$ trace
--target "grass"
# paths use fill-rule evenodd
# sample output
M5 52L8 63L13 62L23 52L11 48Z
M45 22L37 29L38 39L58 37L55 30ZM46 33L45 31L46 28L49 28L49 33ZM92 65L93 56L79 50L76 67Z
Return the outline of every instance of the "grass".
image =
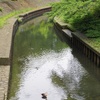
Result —
M52 4L52 12L49 13L50 18L52 19L56 16L57 16L62 20L67 23L72 25L75 29L80 31L85 34L86 34L87 37L96 37L100 36L100 17L99 19L100 13L100 1L98 0L95 1L91 0L85 0L83 3L83 0L62 0L61 2ZM91 33L93 34L90 34Z
M32 8L28 8L26 9L18 10L11 12L8 14L0 17L0 28L1 28L6 24L8 19L19 14L24 13L28 11L32 10Z
M95 51L96 49L100 54L100 38L93 38L89 39L91 40L90 44L91 44L94 49L95 47Z
M96 50L100 51L100 8L99 10L100 6L100 0L83 0L85 1L81 0L61 0L61 1L57 3L53 3L52 6L52 10L49 14L48 12L49 18L49 20L54 20L52 19L56 16L66 23L70 24L73 28L77 31L77 30L84 34L92 41L91 43L95 49L98 49Z

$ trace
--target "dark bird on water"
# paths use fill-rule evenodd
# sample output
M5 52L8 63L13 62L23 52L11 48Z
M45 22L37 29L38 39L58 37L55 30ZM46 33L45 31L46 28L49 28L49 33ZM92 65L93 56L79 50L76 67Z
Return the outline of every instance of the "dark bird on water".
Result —
M47 100L47 93L43 93L41 94L43 99Z

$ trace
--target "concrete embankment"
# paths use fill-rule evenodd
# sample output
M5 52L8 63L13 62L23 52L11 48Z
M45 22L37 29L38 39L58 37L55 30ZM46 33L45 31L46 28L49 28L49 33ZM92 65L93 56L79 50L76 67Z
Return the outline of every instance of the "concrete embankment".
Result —
M3 99L7 97L8 85L9 81L10 69L10 52L11 54L10 50L11 52L12 37L13 25L16 19L14 18L10 18L12 19L9 19L7 24L1 29L0 30L0 100L5 100Z
M67 39L72 43L70 44L79 50L83 53L85 54L83 55L86 55L96 66L100 67L100 51L98 51L94 48L92 46L90 43L91 42L85 35L78 32L74 32L76 31L69 25L65 23L64 23L56 17L55 16L54 21L55 25L59 30L60 31L64 34L65 37L67 37Z
M6 100L7 98L8 91L9 85L10 72L12 64L11 58L12 60L12 56L13 52L12 54L13 49L14 37L19 26L20 25L36 17L40 16L46 12L50 11L51 9L51 7L44 7L46 8L41 8L41 9L30 12L19 16L20 18L20 22L19 20L15 18L11 18L9 19L7 24L1 29L0 30L0 100Z

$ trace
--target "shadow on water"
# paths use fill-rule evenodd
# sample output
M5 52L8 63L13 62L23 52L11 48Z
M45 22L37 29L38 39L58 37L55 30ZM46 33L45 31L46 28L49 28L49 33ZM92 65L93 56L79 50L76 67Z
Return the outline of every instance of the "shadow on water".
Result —
M85 72L85 76L83 75L81 80L79 84L80 84L80 88L78 89L77 89L77 85L76 88L77 90L75 90L74 92L70 90L69 86L70 82L71 84L70 79L74 80L76 78L72 79L72 78L68 76L69 75L65 73L67 72L63 72L63 76L65 77L61 77L60 76L55 73L57 72L53 72L52 80L54 84L59 86L63 88L65 88L65 93L67 89L68 98L70 98L67 100L73 100L75 99L71 98L72 93L73 95L75 91L76 91L77 95L78 93L79 95L84 97L83 99L82 97L81 100L85 100L84 99L85 98L85 99L86 100L99 100L100 98L100 84L99 86L100 80L100 68L98 67L92 62L80 51L76 48L74 47L76 46L72 46L70 42L69 44L69 41L65 39L68 39L64 37L66 36L63 35L63 33L61 37L61 33L58 32L58 37L60 37L60 40L67 43L70 47L71 46L72 50L72 53L75 59L76 58L80 63L82 67L83 65L84 70L88 71L87 72L86 74ZM72 71L71 74L75 73L75 63L74 66L73 66L74 68L70 71ZM66 79L65 75L66 76L68 77ZM69 77L69 80L67 80L68 78ZM75 84L73 84L74 85L75 87ZM73 71L74 69L74 73ZM77 70L79 71L81 70ZM78 73L80 72L76 72Z
M77 49L77 48L75 48L75 46L73 46L69 42L68 40L66 40L67 38L66 39L64 35L60 36L61 35L61 33L58 34L58 38L60 36L60 39L61 41L65 42L68 44L72 47L72 53L75 59L80 62L81 66L83 66L84 70L88 71L85 73L85 75L82 76L82 78L79 84L78 85L80 84L80 86L77 88L77 83L75 83L73 82L74 83L73 86L70 86L72 87L75 86L76 90L73 91L73 90L72 91L70 87L69 84L71 84L72 82L69 82L75 79L75 77L73 76L73 73L75 75L75 71L77 71L76 73L78 73L79 74L79 76L76 77L80 77L80 75L79 72L80 70L78 70L78 71L75 69L75 64L72 64L72 65L74 68L73 68L70 70L71 71L71 74L70 75L68 75L68 73L65 72L63 72L63 77L61 77L56 72L53 72L53 74L52 74L53 76L52 76L52 80L55 85L64 88L65 89L65 93L68 94L68 97L67 98L68 100L74 100L73 98L70 97L74 97L72 96L74 94L75 97L75 94L74 93L77 93L79 96L83 96L84 98L82 98L80 97L81 100L84 100L85 97L85 100L99 100L100 99L100 90L99 90L100 89L100 86L99 83L100 83L100 68L95 65L94 63L92 62L84 54L82 54L82 52ZM69 76L72 75L72 77ZM74 77L74 79L72 77ZM79 68L76 68L79 69ZM77 100L77 99L74 99ZM75 70L73 71L73 70ZM66 77L66 76L68 76ZM66 91L67 90L67 92ZM75 60L74 60L75 61ZM78 65L77 65L78 66ZM58 84L59 83L59 84ZM76 85L76 86L75 85Z
M56 35L60 33L56 30L56 34L52 23L48 23L46 22L46 18L40 17L41 18L37 18L30 22L31 24L22 25L16 35L14 45L14 55L13 59L12 76L10 90L9 96L10 100L42 100L41 94L46 92L48 100L99 100L100 98L100 83L99 79L100 75L99 69L95 69L97 68L91 63L90 63L88 59L83 56L80 52L75 49L75 50L68 47L67 43L64 42L63 38L64 37L60 35L62 42L59 39Z
M99 81L100 77L100 68L96 68L98 67L96 66L92 63L83 55L79 51L75 49L76 50L72 50L74 51L72 52L74 56L73 60L74 62L70 62L70 64L68 68L65 68L68 70L62 70L62 75L60 72L60 74L56 71L52 71L52 73L51 77L52 81L56 87L61 87L65 93L66 95L67 93L67 99L65 100L99 100L100 98L100 79ZM77 63L73 63L77 61L81 63L75 64ZM80 67L83 66L83 68Z

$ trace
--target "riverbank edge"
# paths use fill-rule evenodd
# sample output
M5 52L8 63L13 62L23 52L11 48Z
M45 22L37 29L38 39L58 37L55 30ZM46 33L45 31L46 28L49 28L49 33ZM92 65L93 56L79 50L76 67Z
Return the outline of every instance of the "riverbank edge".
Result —
M57 17L55 17L53 23L54 21L55 26L64 34L65 34L70 41L72 45L73 46L80 50L83 54L84 52L84 56L85 55L95 64L99 67L100 67L100 51L98 51L94 48L92 46L90 43L91 41L83 34L76 31L75 30L72 26L68 24L63 22ZM70 35L69 33L70 30Z
M18 29L21 24L23 24L28 21L32 19L42 15L46 12L47 12L51 11L51 7L49 6L45 6L47 7L38 8L33 11L30 12L30 11L21 15L20 14L18 19L13 17L14 18L11 18L9 19L7 24L1 29L0 30L0 38L2 45L0 45L2 49L0 49L0 64L0 68L4 69L3 68L5 67L2 67L1 66L5 66L6 69L8 70L5 72L2 73L4 74L2 76L0 72L0 74L1 78L0 76L0 83L2 83L2 85L0 85L0 88L2 93L0 93L0 100L8 100L8 96L10 83L11 75L11 71L13 56L14 39L14 38ZM4 77L8 77L4 79L4 81L2 80ZM6 75L6 76L5 75L5 73L8 73ZM10 67L7 67L8 66Z

